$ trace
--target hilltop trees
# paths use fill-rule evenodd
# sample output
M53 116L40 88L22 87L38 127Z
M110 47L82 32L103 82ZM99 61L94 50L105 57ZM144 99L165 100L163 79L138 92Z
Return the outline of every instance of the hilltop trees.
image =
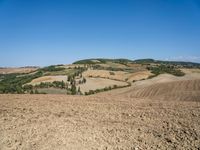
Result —
M61 71L66 69L62 67L50 66L48 67L44 67L46 68L41 69L41 71L50 71L48 72Z

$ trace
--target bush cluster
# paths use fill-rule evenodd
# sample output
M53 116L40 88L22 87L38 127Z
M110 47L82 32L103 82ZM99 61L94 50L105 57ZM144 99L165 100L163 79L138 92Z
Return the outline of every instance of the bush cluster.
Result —
M183 76L186 74L184 73L179 69L178 69L171 65L159 65L161 66L151 67L147 67L147 69L151 71L153 74L157 75L165 73L167 73L177 76Z

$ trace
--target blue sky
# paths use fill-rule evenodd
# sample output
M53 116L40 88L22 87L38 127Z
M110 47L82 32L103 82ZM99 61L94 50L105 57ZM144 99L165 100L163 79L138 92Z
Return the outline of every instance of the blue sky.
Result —
M107 58L127 58L131 59L148 58L172 60L180 60L200 62L200 0L0 0L0 66L24 66L31 65L44 66L52 64L62 64L71 63L78 59L102 57Z

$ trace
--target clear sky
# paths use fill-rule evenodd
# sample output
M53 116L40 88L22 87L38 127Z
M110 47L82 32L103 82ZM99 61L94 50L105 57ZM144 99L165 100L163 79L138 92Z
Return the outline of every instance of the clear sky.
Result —
M108 58L127 58L132 59L147 58L175 60L182 60L200 62L200 0L0 0L0 66L21 66L34 65L43 66L53 64L62 64L71 63L76 60L80 59L101 57Z

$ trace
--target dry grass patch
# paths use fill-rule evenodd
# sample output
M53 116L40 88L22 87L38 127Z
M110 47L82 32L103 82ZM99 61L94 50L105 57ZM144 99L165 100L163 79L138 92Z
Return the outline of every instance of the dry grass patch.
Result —
M130 73L122 71L115 71L99 70L89 70L85 72L84 71L83 76L88 77L94 77L107 78L115 80L126 81L132 82L133 80L137 81L138 80L145 79L152 75L154 75L149 71L141 71L133 73Z
M149 71L142 71L134 73L133 73L128 76L128 81L133 82L131 81L136 81L144 79L146 79L151 76L154 75Z
M51 83L55 81L65 81L63 82L67 81L67 76L45 76L37 78L33 80L28 84L36 85L41 83L42 82L51 82Z
M4 74L19 73L29 73L37 70L39 68L0 68L0 74Z
M124 80L128 77L127 76L129 73L121 71L115 71L99 70L88 70L82 74L84 75L82 76L87 77L94 77L107 78L115 80L117 80L126 81Z
M192 73L200 73L200 69L182 69L180 70L187 74Z
M103 89L103 88L111 86L112 88L115 85L120 86L124 86L128 84L125 82L113 80L101 78L92 78L86 77L86 81L88 81L84 84L80 85L81 92L88 92L90 90Z

